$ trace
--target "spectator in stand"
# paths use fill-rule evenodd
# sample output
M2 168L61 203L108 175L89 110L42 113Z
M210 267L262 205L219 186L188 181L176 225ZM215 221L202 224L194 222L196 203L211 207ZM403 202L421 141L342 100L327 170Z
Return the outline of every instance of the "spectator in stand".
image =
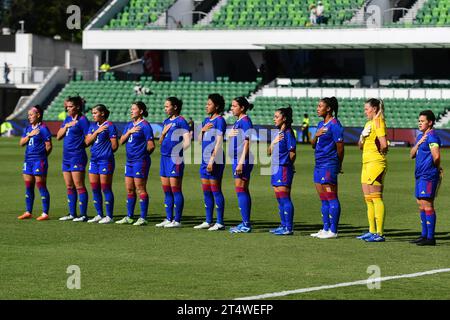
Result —
M191 137L191 140L193 140L194 128L195 125L193 120L192 117L190 117L188 122L189 128L189 133Z
M10 69L9 65L5 62L4 65L4 78L5 84L8 84L10 82L9 77L8 77L11 70Z
M316 25L317 22L317 18L316 7L314 4L311 4L309 8L310 12L310 24L312 25Z
M323 14L324 12L324 7L321 1L318 1L318 4L316 8L316 23L319 24L325 23L325 18Z

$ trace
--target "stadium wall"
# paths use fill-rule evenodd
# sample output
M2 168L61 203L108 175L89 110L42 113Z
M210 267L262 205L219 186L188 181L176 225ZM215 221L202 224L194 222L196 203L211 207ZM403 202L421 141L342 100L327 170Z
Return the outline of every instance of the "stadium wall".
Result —
M167 30L106 30L86 29L83 33L83 48L93 50L117 50L140 49L171 50L254 50L277 49L334 49L415 48L450 48L450 27L408 28L372 28L338 29L273 29L243 30L189 30L185 29Z

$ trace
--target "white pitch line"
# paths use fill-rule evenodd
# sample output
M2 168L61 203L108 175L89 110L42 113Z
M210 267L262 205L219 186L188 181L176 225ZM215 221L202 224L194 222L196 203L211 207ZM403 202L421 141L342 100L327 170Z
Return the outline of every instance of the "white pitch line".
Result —
M444 269L439 269L416 273L384 277L375 278L371 278L352 282L340 283L332 285L327 285L316 287L305 288L293 290L271 293L263 294L261 295L237 298L234 300L256 300L261 299L278 297L285 296L289 295L323 290L358 285L362 285L373 284L373 283L386 281L405 278L411 278L435 274L439 273L450 272L450 268L446 268Z

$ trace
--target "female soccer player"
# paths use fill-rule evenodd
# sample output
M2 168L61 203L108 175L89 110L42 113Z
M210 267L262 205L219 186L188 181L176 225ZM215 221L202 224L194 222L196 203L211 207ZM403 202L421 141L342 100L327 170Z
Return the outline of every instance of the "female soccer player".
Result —
M126 144L125 184L127 192L127 216L115 223L120 224L132 224L135 226L142 226L147 224L147 219L149 199L146 187L151 161L150 155L152 154L155 148L153 132L151 125L143 118L148 116L147 106L142 101L138 101L131 104L130 114L132 121L127 124L120 139L120 145ZM136 191L140 199L140 210L141 208L140 218L134 223L134 212L137 196Z
M89 180L92 188L94 204L97 214L93 219L88 220L88 223L93 223L108 224L113 222L114 196L112 189L113 176L115 165L114 152L118 149L117 130L113 123L107 120L110 113L104 104L98 104L92 110L92 114L94 122L90 126L88 134L85 139L86 146L91 146L91 160L89 166ZM103 206L102 191L105 197L106 217L103 217Z
M202 122L202 129L198 140L202 142L202 162L200 168L200 174L205 203L206 217L206 221L201 224L194 227L196 229L207 229L210 231L225 230L223 218L224 210L224 197L221 188L222 178L225 165L225 158L223 148L223 139L226 129L226 122L222 116L225 105L224 97L216 93L208 96L206 107L206 111L209 116ZM216 205L217 221L213 225L213 218L214 204Z
M181 227L181 221L184 204L184 198L182 192L182 181L184 170L184 164L183 151L189 148L191 142L188 122L180 115L182 108L183 101L175 97L168 97L165 102L164 108L168 117L163 124L164 127L159 140L161 148L160 174L162 186L165 196L165 200L166 218L160 223L155 225L158 227L171 228L176 228ZM175 217L173 217L173 211L175 211Z
M434 113L430 110L425 110L419 113L418 126L421 134L417 137L415 145L411 148L410 155L413 160L415 157L415 176L416 182L415 195L419 206L422 229L421 236L410 242L422 246L434 246L436 243L434 235L436 222L436 215L434 207L434 200L437 195L438 188L442 177L442 168L440 168L440 148L441 142L433 128L436 119Z
M26 212L17 218L21 220L32 218L32 214L34 199L34 192L35 182L40 193L42 201L42 214L36 219L40 221L49 219L50 196L46 184L46 179L48 168L48 157L52 149L51 134L47 127L42 123L43 117L43 110L38 105L31 108L28 112L28 117L29 125L25 128L20 142L20 146L26 146L25 158L23 166L23 177L26 187Z
M364 196L367 207L369 226L370 231L356 238L370 242L381 242L385 241L384 232L385 207L382 199L383 185L384 178L387 168L387 164L386 155L388 151L388 147L386 135L386 127L384 113L384 105L382 100L372 98L365 102L364 111L368 121L365 125L359 140L358 144L363 153L362 156L362 172L361 179Z
M237 119L229 135L230 140L229 153L232 163L233 176L235 180L235 187L238 199L238 203L242 218L242 223L235 227L230 228L230 233L246 233L251 232L251 222L250 218L251 212L251 197L249 191L249 185L251 172L253 168L253 157L250 151L250 140L253 127L251 120L245 113L253 108L253 104L250 104L245 97L237 97L232 101L231 110L233 114Z
M57 134L57 140L64 139L62 168L64 180L66 185L69 208L69 215L61 217L59 220L63 221L72 220L76 222L84 222L88 220L87 214L88 194L85 185L85 173L87 161L85 137L88 133L89 127L89 122L83 114L84 106L84 100L79 96L70 97L66 100L67 116ZM79 198L80 217L76 217L77 194Z
M294 174L294 164L296 157L296 141L291 127L292 123L292 110L289 106L288 108L281 108L276 111L274 115L274 123L279 131L277 135L268 148L268 152L271 157L272 167L271 165L272 172L271 181L279 206L279 213L281 221L280 227L270 231L276 235L293 235L293 223L294 209L290 194L292 182Z
M338 100L334 97L321 99L317 107L317 112L318 116L323 118L323 121L319 122L316 134L312 142L312 146L315 150L315 158L314 181L317 192L322 203L321 210L322 214L323 228L316 233L310 235L322 239L337 238L338 226L340 215L340 203L338 197L338 175L341 170L344 154L343 130L342 126L337 118L338 110Z

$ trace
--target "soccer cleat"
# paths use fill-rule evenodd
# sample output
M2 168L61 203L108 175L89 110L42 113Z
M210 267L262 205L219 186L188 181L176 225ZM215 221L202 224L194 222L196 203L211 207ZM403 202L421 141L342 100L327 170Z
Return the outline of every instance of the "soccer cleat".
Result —
M20 220L28 219L32 218L32 214L28 212L26 212L24 213L17 218Z
M49 220L49 218L48 214L43 213L38 217L37 216L36 220L39 221Z
M385 237L381 235L375 234L374 233L371 237L364 239L366 242L383 242L385 241Z
M125 217L120 220L115 223L117 224L133 224L134 220L131 218L127 216Z
M133 225L134 226L143 226L148 224L146 223L148 223L146 219L140 217Z
M293 231L288 229L285 227L273 233L275 235L293 235Z
M277 228L271 229L269 231L270 233L274 233L283 229L284 229L284 226L282 225L278 226Z
M207 222L203 222L202 224L194 226L193 228L196 229L208 229L212 227L214 225Z
M251 231L251 227L247 227L242 223L238 225L238 226L230 228L230 233L250 233Z
M165 218L162 222L155 225L157 227L164 227L166 225L170 224L171 222L170 220L166 219Z
M221 224L215 223L213 226L208 229L208 231L212 231L225 230L225 226Z
M366 232L368 233L365 233L355 238L362 240L365 240L373 236L374 234L370 232Z
M330 229L329 231L327 231L317 236L317 238L322 239L328 239L337 238L338 236L338 234L337 233L333 233Z
M328 231L321 229L316 233L313 233L309 235L312 237L318 237L318 236L328 232Z
M102 224L109 224L114 222L114 220L108 216L107 216L103 218L97 223Z
M72 220L76 217L74 216L73 216L69 214L69 215L61 217L61 218L58 219L61 221L67 221Z
M416 243L416 245L421 246L435 246L436 244L436 240L434 238L432 239L425 238L421 241Z
M422 241L426 239L426 237L421 236L413 240L409 241L409 243L413 244L417 244L417 243Z
M89 223L96 223L102 220L103 217L99 215L96 215L95 217L87 221Z
M75 218L71 221L76 222L86 222L88 221L88 217L86 216L81 216L77 218Z
M164 228L177 228L181 227L181 223L174 220L170 223L165 225Z

